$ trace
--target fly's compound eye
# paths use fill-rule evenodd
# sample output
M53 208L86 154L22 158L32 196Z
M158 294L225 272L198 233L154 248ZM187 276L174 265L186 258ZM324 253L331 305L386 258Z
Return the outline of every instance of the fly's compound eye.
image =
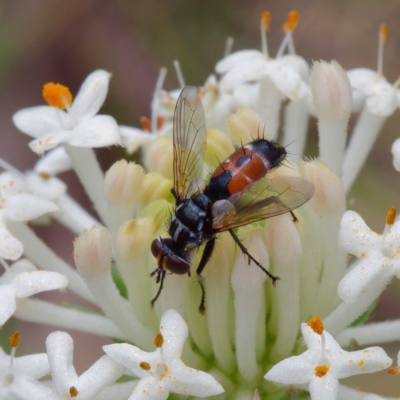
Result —
M151 251L153 255L153 256L157 258L159 255L161 251L162 253L162 248L161 243L159 239L154 239L151 245Z
M190 268L190 264L183 260L175 256L171 255L165 257L165 262L168 269L170 271L175 274L185 274L189 272Z

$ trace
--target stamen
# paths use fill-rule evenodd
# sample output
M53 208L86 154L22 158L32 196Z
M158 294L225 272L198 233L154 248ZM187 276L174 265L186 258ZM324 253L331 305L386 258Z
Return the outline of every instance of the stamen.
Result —
M140 123L144 131L149 132L151 131L151 122L149 118L142 116L144 117L140 117Z
M296 30L300 16L299 12L293 9L288 15L288 17L282 28L285 33L284 38L279 48L277 53L276 58L278 58L282 56L287 46L289 49L289 53L295 55L295 49L292 34Z
M71 386L69 390L70 396L71 397L77 397L79 393L79 391L75 388L77 387Z
M394 224L397 213L396 209L393 207L391 207L388 212L386 218L386 222L383 234L382 235L382 250L385 251L385 243L387 234L393 224ZM389 257L393 256L391 255L393 254L388 254Z
M159 348L163 345L164 339L161 333L157 333L157 335L155 337L153 342L156 347Z
M326 375L329 371L329 366L323 365L318 365L315 369L314 371L316 376L321 378L322 377Z
M72 103L72 95L67 87L57 83L48 83L44 85L42 92L44 98L49 105L53 107L59 108L64 110L69 107Z
M324 325L321 319L317 316L313 317L307 321L307 324L313 331L319 335L323 335L322 334L324 330Z
M14 334L9 337L9 341L11 348L10 361L10 365L9 367L11 371L13 368L13 363L15 358L16 350L19 344L20 340L20 335L18 331L17 330Z
M157 133L157 121L159 109L160 98L159 94L163 86L167 72L167 69L163 66L160 70L158 78L156 84L151 105L151 130L153 133Z
M400 366L392 368L391 367L388 371L389 374L394 375L400 375Z
M267 11L262 11L260 14L260 25L261 43L262 53L266 56L264 57L269 57L268 50L267 38L267 34L269 31L271 20L271 16L269 12Z
M185 80L184 80L182 71L180 65L179 61L178 60L174 60L173 63L177 77L181 89L182 89L186 86L185 84Z
M224 52L224 57L226 57L230 54L231 54L233 48L234 42L234 38L230 36L228 38L227 36Z
M151 369L151 367L149 363L145 362L140 362L139 366L140 366L141 369L146 370L146 371Z
M160 115L157 119L157 128L158 130L161 129L164 124L165 120L165 117L161 116Z
M388 39L388 28L387 24L382 24L380 25L379 34L379 38L378 57L377 70L378 74L383 75L383 51L385 46L386 46Z

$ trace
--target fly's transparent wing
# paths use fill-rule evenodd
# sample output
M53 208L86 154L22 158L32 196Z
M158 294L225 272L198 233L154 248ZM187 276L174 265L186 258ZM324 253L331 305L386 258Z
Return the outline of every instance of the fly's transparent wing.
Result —
M206 139L205 116L199 92L199 90L195 87L186 86L182 91L178 99L174 115L173 137L174 151L174 187L176 196L179 202L190 197L201 189L203 184L202 179L204 156L206 145Z
M280 176L273 179L269 179L265 178L251 186L250 188L226 200L217 201L213 206L213 227L216 231L220 232L282 214L286 213L299 207L310 199L314 192L314 185L304 178Z

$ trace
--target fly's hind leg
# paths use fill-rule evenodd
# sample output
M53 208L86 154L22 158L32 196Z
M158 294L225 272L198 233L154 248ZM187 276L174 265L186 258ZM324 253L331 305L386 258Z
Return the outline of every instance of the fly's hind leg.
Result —
M280 280L280 278L271 274L267 269L266 269L252 256L251 255L235 233L230 228L229 232L237 245L238 245L241 251L260 268L263 272L267 274L268 277L272 279L273 283L274 287L275 285L277 280Z
M200 314L204 315L205 311L205 290L203 282L203 278L201 274L204 268L208 262L214 249L216 240L215 237L211 239L206 243L206 244L198 267L196 271L198 278L198 282L200 286L202 294L199 309Z
M158 267L157 269L153 271L150 275L152 277L155 275L157 275L156 279L156 283L160 285L158 291L156 295L151 301L151 306L154 307L154 304L160 295L163 288L163 285L166 273L162 268Z

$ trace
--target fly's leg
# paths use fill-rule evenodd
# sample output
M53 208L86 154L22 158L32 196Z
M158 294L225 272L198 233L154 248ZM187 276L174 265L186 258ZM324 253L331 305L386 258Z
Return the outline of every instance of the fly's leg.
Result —
M234 232L230 228L229 232L233 238L235 242L239 247L242 252L260 268L263 272L267 274L268 277L272 279L274 287L275 285L277 280L280 280L280 278L271 274L267 269L266 269L253 257L251 255Z
M159 289L156 295L151 301L151 306L154 307L154 304L160 295L161 292L163 288L163 285L166 273L162 268L158 267L157 269L153 271L150 275L151 277L157 274L156 283L159 284L160 284Z
M202 293L199 309L200 314L204 315L205 311L205 289L203 283L203 278L201 274L204 268L208 262L214 249L216 240L215 237L211 239L206 243L206 244L198 267L196 271L198 278L198 282L200 286Z
M298 218L296 216L293 212L294 211L290 211L291 217L292 215L292 220L294 223L298 222Z

